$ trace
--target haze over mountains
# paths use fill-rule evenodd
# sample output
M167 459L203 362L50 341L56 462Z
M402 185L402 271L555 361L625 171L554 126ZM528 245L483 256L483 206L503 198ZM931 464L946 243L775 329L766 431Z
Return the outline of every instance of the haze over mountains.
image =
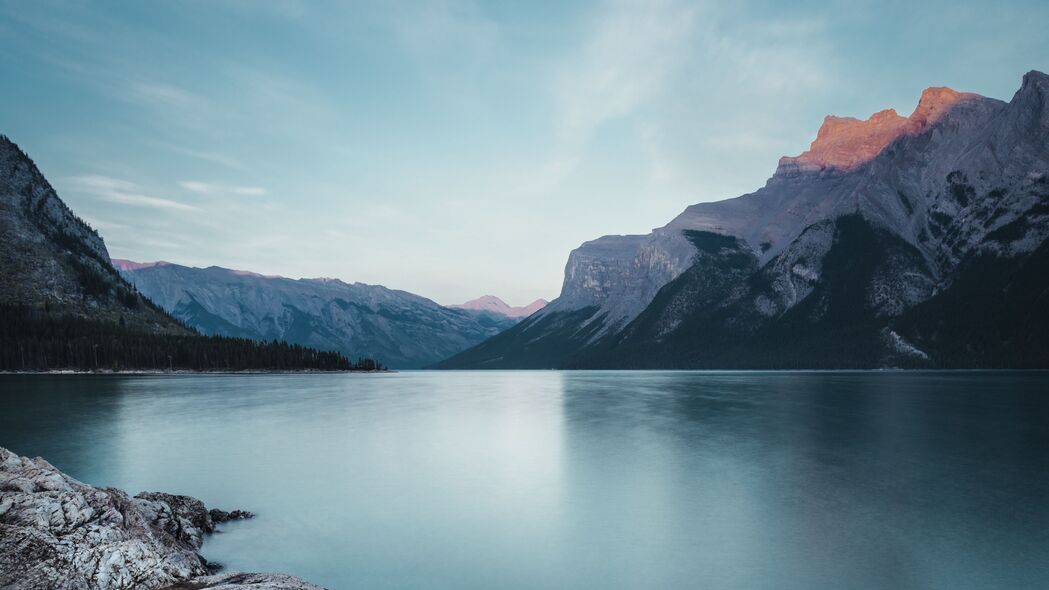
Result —
M205 334L243 337L261 341L280 340L326 350L335 350L351 358L362 356L380 358L390 368L418 368L430 365L481 342L514 324L513 318L487 310L458 309L442 306L421 296L381 286L344 282L335 278L292 279L218 267L196 268L165 262L141 263L118 259L112 261L128 281L175 317Z
M496 298L484 298L482 305L447 308L421 296L384 287L329 279L290 279L216 267L192 268L165 262L111 261L101 236L68 209L26 154L5 137L0 139L0 250L0 305L25 306L11 318L13 330L29 329L22 324L44 321L34 315L39 310L106 324L97 332L110 331L193 337L195 329L205 335L244 338L260 342L280 341L343 354L351 358L378 358L392 368L416 368L430 365L472 346L504 330L545 302L538 301L525 308L511 308ZM25 345L12 340L8 365L22 368ZM56 359L50 350L52 333L40 347L41 364L63 363L71 359ZM122 368L129 368L121 352L114 349L109 356ZM158 368L167 357L150 356L149 368ZM193 366L214 364L214 351L210 361L186 361ZM90 367L98 365L92 348Z
M607 236L585 243L569 255L561 295L536 314L506 332L441 364L445 367L506 368L577 367L835 367L926 366L1049 366L1049 348L1044 326L1049 325L1049 244L1049 76L1032 70L1009 103L944 88L928 88L908 118L886 109L865 121L828 116L809 150L796 157L784 157L764 188L738 198L691 206L669 223L647 235Z
M462 304L452 305L450 307L470 310L487 312L510 318L518 319L522 319L531 315L546 306L549 302L544 299L538 299L525 306L513 307L509 305L499 298L492 295L484 295L484 296L468 301Z

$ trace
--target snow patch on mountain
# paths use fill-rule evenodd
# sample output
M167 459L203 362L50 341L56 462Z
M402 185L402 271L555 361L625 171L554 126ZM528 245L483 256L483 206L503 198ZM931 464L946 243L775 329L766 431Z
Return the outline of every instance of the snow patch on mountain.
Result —
M896 353L917 358L924 360L929 360L928 354L905 340L905 339L896 332L890 329L886 328L883 332L886 342L890 349Z

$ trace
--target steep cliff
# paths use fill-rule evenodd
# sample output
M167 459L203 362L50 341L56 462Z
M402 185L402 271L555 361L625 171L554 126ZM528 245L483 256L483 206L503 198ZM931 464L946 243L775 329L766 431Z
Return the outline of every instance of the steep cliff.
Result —
M928 88L909 118L884 110L865 121L828 117L808 152L782 160L765 187L732 200L692 205L670 223L646 236L610 236L586 243L570 255L561 296L515 331L531 330L528 354L506 344L516 337L510 332L448 361L442 366L522 366L518 360L543 348L563 350L548 366L877 366L897 364L964 364L959 355L924 352L895 330L896 320L961 280L974 259L1012 261L1034 256L1049 234L1049 76L1031 71L1009 103L943 88ZM851 337L863 350L820 355L825 343ZM804 339L809 352L771 346L777 340ZM733 238L711 252L709 239L696 246L698 234ZM848 300L848 315L828 312ZM556 330L538 331L541 325L558 325ZM939 340L930 349L949 345Z

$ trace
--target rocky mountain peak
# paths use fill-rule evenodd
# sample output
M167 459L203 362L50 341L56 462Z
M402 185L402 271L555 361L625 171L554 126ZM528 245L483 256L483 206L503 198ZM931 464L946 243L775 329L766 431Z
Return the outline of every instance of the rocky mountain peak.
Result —
M826 117L809 150L796 157L785 157L780 160L778 173L789 172L809 172L823 170L829 168L846 171L870 160L895 139L907 131L910 120L897 114L895 110L888 109L876 113L866 120L860 120L855 118L830 116Z
M1033 70L1024 75L1021 87L1013 97L1013 104L1022 104L1027 111L1036 118L1049 119L1046 115L1049 110L1049 75L1039 71Z
M809 150L795 157L783 157L780 161L776 176L790 176L798 173L831 170L847 172L871 160L891 143L903 135L919 133L936 122L955 105L962 101L981 97L976 94L959 92L945 87L930 87L923 91L917 107L909 117L903 117L893 109L886 109L875 113L865 120L848 117L827 116Z
M914 125L912 131L916 132L921 130L937 121L956 104L962 101L982 97L977 94L959 92L946 87L929 87L923 91L918 104L916 108L909 118Z
M1023 76L1021 88L1018 92L1023 92L1027 89L1039 89L1043 92L1049 90L1049 74L1047 74L1037 70L1031 70Z

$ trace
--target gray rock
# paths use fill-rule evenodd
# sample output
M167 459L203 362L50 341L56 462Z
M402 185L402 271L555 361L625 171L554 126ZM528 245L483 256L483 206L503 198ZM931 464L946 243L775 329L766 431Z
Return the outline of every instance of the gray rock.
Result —
M164 590L202 590L206 589L217 590L319 590L319 587L292 576L281 574L264 574L232 572L211 576L201 577L188 582L172 586Z
M215 521L202 502L190 497L159 493L143 493L131 498L122 490L89 486L62 473L44 459L22 457L0 447L0 588L15 590L67 589L72 590L111 590L154 589L192 582L187 588L317 588L294 578L279 575L241 574L210 575L210 564L198 553L206 534L215 530Z
M218 509L210 509L208 512L211 518L212 522L217 524L234 520L239 520L253 518L254 516L253 512L238 510L234 510L229 512Z

